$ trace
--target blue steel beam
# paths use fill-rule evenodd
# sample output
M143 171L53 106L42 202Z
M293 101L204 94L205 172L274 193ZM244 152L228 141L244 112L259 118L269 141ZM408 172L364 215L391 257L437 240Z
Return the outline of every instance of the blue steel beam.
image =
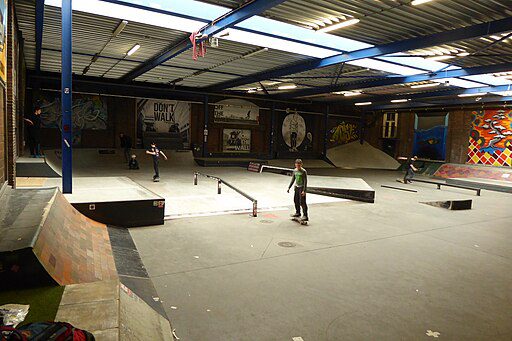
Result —
M285 1L286 0L255 0L240 8L236 9L214 20L199 30L199 33L202 33L202 38L198 41L203 41L214 35L243 21L249 18L275 6ZM168 60L173 58L192 47L191 41L187 38L177 44L168 48L164 51L158 54L142 64L121 78L125 81L130 81L136 78Z
M502 85L498 86L491 86L472 88L467 89L461 88L433 91L414 93L410 94L384 95L365 96L357 99L358 100L342 101L338 103L353 104L359 102L365 102L370 101L373 103L389 103L390 100L399 99L410 99L410 100L431 98L455 96L462 95L473 95L480 94L484 96L489 93L511 91L512 87L511 85Z
M260 81L282 77L288 75L357 60L368 58L372 58L400 52L429 47L462 40L476 38L483 36L500 33L506 31L512 30L512 17L503 19L438 33L404 40L349 52L343 53L329 57L301 62L274 70L256 73L242 78L231 81L223 82L209 88L209 90L214 91L226 89Z
M475 101L475 98L459 98L452 100L448 102L442 100L432 101L418 101L406 103L390 104L377 104L370 106L364 107L364 111L385 110L406 110L415 108L440 107L449 107L465 105L476 105L480 106L486 103L498 104L502 107L504 102L512 103L512 96L508 96L504 97L500 96L489 96L487 97L483 97L480 101ZM512 107L512 105L508 104L509 107Z
M45 0L36 0L35 13L36 18L35 25L36 54L35 67L36 72L40 72L41 68L41 62L42 44L43 36L44 16L44 12Z
M61 145L62 147L62 189L63 193L72 193L72 105L72 0L62 0L61 17L62 34L61 73L61 101L62 123L61 133L62 139Z
M510 62L501 64L482 66L437 72L434 72L409 76L389 76L372 80L352 82L338 85L301 89L283 94L282 97L289 98L293 98L323 94L340 91L345 91L365 89L376 87L386 86L433 80L445 78L452 78L494 73L512 71L512 62Z

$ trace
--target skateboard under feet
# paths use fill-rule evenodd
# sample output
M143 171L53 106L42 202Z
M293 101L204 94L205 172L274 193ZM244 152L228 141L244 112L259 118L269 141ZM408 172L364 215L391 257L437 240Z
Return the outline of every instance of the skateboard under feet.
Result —
M308 225L308 221L304 220L303 220L300 218L296 217L292 217L291 220L301 224L302 225Z
M160 178L159 177L155 177L154 179L153 177L153 182L159 182L160 180Z

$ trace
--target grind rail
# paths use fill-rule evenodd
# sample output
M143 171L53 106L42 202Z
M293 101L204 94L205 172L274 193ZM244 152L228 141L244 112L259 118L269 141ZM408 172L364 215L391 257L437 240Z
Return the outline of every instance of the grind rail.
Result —
M252 202L252 215L253 217L257 217L257 200L251 196L222 179L221 178L198 172L194 172L194 185L198 184L198 175L217 181L217 193L221 195L222 189L222 184L224 184L225 185L246 198Z
M465 189L468 190L472 190L476 191L476 195L479 196L481 195L481 188L466 186L454 184L440 183L440 182L425 180L415 179L411 179L412 182L424 183L428 184L432 184L436 185L439 190L441 189L441 186L445 186L449 187Z

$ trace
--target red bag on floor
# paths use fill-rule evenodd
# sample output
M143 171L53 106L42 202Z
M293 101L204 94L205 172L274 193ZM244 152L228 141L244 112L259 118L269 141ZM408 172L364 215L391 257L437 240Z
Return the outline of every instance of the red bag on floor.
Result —
M1 341L41 341L45 340L54 341L94 341L95 339L91 333L74 327L70 324L65 322L38 322L25 325L18 328L0 327L0 331L2 332Z

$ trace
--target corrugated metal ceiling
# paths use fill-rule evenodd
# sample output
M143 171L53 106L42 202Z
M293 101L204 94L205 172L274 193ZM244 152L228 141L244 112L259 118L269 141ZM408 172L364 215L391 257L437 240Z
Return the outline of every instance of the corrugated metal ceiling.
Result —
M374 44L380 44L433 33L503 18L512 15L512 0L436 0L420 6L410 6L410 0L289 0L263 14L267 17L305 27L316 27L327 20L335 21L352 16L362 19L360 23L331 32L337 35ZM80 74L85 67L90 64L92 56L101 51L101 57L92 64L87 75L119 78L167 47L188 38L188 33L132 22L115 38L110 37L121 20L74 11L73 30L73 72ZM242 57L261 48L260 47L221 39L219 48L209 48L206 57L193 61L188 51L137 78L136 80L157 83L168 83L178 80L177 85L196 87L206 87L221 82L310 59L306 56L274 50L270 50L254 56ZM343 70L343 77L335 80L341 66L334 66L283 77L278 80L297 83L299 88L323 86L353 81L355 79L344 76L362 77L381 76L387 73L346 65ZM46 5L43 41L42 71L60 72L60 10ZM35 16L34 1L20 0L15 2L19 26L25 40L25 53L28 69L35 69ZM509 62L512 54L512 38L475 55L447 61L465 67ZM487 37L484 39L475 39L409 52L422 55L437 53L442 50L474 53L493 42L495 38ZM241 0L202 0L207 2L235 8L247 1ZM138 42L142 47L135 54L122 60L129 49ZM386 89L374 89L371 91L398 91L404 88L397 86ZM259 88L260 83L244 85L238 89ZM269 90L275 90L276 86L268 86Z

